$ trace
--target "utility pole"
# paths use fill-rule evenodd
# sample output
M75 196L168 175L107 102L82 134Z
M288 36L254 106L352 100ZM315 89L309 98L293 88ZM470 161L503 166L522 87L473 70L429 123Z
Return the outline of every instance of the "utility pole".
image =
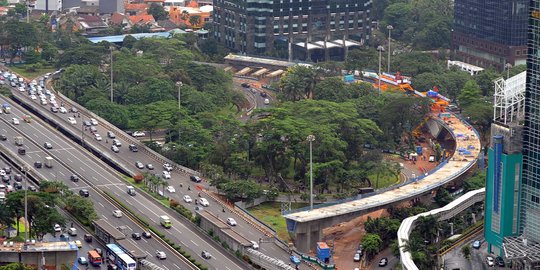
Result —
M179 81L177 82L176 83L176 84L178 88L178 108L180 111L181 107L181 88L183 85L184 84L180 81Z
M111 79L110 86L110 102L113 103L113 48L111 45L110 50L110 81Z
M312 155L312 143L315 139L315 136L313 135L308 135L307 140L308 142L309 140L310 150L310 210L313 210L313 174Z
M25 201L24 205L25 207L25 231L25 243L28 239L29 241L28 233L29 229L28 214L28 210L27 193L28 189L27 176L27 170L26 166L24 166L21 168L24 176L24 181L25 185L24 189L25 189L24 197Z
M383 50L384 52L384 47L381 45L380 44L377 48L377 49L379 53L379 61L378 78L378 85L379 95L381 92L381 70L382 54Z

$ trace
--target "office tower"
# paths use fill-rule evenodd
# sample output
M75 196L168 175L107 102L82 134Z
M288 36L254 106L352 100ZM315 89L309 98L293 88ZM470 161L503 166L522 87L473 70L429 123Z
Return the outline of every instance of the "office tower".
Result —
M477 66L486 67L493 67L501 71L509 64L513 66L526 63L527 43L527 19L529 0L455 0L453 35L452 39L454 49L458 56L463 61Z

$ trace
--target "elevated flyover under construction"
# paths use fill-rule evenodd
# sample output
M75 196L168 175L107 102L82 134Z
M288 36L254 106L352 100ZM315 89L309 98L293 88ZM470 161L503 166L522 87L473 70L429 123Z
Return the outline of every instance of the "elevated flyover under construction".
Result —
M455 139L455 151L448 151L451 155L439 164L437 168L426 174L410 180L404 183L352 198L318 205L311 210L307 208L298 209L284 214L287 224L287 230L295 235L295 246L301 252L308 252L315 247L317 241L321 241L323 229L352 219L371 212L399 203L412 200L426 194L430 194L434 190L457 179L468 171L476 164L481 148L479 136L475 129L465 121L450 113L442 113L437 115L432 114L428 124L430 131L444 129ZM434 129L435 124L440 126Z

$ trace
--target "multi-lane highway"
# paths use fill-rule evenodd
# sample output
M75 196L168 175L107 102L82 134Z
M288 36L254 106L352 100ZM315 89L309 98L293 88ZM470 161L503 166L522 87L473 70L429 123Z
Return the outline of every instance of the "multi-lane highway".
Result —
M120 175L105 164L71 141L66 139L60 133L44 123L35 118L30 124L22 121L17 126L10 122L12 118L22 119L28 113L4 98L0 98L0 104L11 103L12 107L11 114L4 114L0 116L2 127L0 131L9 139L0 143L11 152L17 154L17 147L14 142L14 136L22 136L26 150L26 155L19 155L29 168L40 173L44 179L65 181L76 193L81 189L86 188L90 190L90 198L94 200L101 217L111 222L115 225L119 225L125 222L135 231L143 231L133 223L129 224L126 218L115 219L112 215L113 208L105 202L91 186L107 191L114 196L125 203L139 215L148 221L154 228L160 228L159 221L159 215L167 215L171 217L173 224L172 229L162 231L168 238L181 245L181 247L204 264L213 269L242 269L240 262L235 258L226 254L207 238L193 232L193 224L185 224L183 220L173 215L153 200L141 195L133 196L128 195L126 191L126 184ZM55 159L53 168L34 168L34 162L39 161L43 162L48 155ZM166 261L173 265L165 265L169 269L180 268L180 260L174 260L172 257ZM213 256L209 261L199 256L203 250L209 251ZM69 181L71 174L77 174L83 181L75 182ZM158 248L151 246L143 248L152 254ZM52 143L52 149L45 149L42 145L46 142ZM67 166L61 166L62 162Z
M64 113L59 112L55 113L50 110L51 104L41 105L38 100L31 100L26 92L21 92L13 89L13 94L18 99L32 106L38 113L55 122L71 133L74 137L83 138L85 143L90 144L102 155L107 155L117 164L131 174L144 171L156 174L162 174L165 158L151 152L139 141L94 115L67 98L63 98L60 94L55 94L58 106L64 105L68 112ZM190 209L194 209L196 205L185 203L182 199L184 195L189 195L195 201L199 193L210 201L210 206L204 209L225 220L231 216L239 224L232 228L245 237L253 241L258 241L258 239L268 237L269 233L261 226L253 221L237 215L235 211L226 207L223 213L224 206L210 197L206 197L204 192L199 192L197 187L206 187L206 183L195 183L189 180L190 170L185 167L183 172L180 168L171 172L171 179L166 179L175 189L175 193L166 192L165 196L175 199ZM287 261L289 256L288 252L273 243L260 243L260 251L272 257ZM106 136L110 130L121 143L118 153L111 150L112 140ZM98 119L98 125L94 126L97 131L91 132L90 127L84 128L83 123L91 118ZM140 169L136 167L137 160L145 165L152 164L155 168L154 170ZM139 152L134 152L127 149L130 144L138 145ZM70 116L76 120L75 125L69 122ZM101 142L95 139L96 133L102 137ZM78 113L71 113L71 107L77 108Z
M184 262L185 259L180 258L177 254L171 251L166 244L157 241L156 237L149 239L134 240L130 237L132 232L138 232L142 233L144 229L127 217L117 218L112 216L112 209L117 209L111 202L102 196L91 187L82 182L64 181L76 194L80 188L86 188L90 190L91 194L90 198L94 204L97 213L110 224L115 227L123 226L127 228L126 235L126 239L147 253L146 259L165 269L173 270L174 269L197 269ZM33 175L37 175L42 179L53 179L59 176L71 175L72 172L67 168L59 164L55 164L54 170L48 169L37 169L33 168L34 172ZM69 241L80 240L83 244L83 249L79 251L79 256L85 256L87 250L97 247L103 248L97 245L97 242L90 244L85 244L83 237L85 232L84 228L78 226L77 223L68 222L66 226L71 228L71 223L78 231L78 235L73 237L71 235ZM38 147L30 143L25 143L25 147L29 150L28 155L33 155L33 160L40 160L38 157L49 155ZM1 127L0 132L3 134L15 134L16 132L8 125L4 125L3 120L0 123ZM12 167L11 176L22 173L2 159L0 159L0 166L3 168L7 166ZM165 251L169 257L168 260L159 260L154 256L157 250ZM44 239L51 241L59 241L59 234ZM6 149L4 143L0 145L0 149ZM29 181L28 185L35 185ZM107 267L102 265L103 268Z

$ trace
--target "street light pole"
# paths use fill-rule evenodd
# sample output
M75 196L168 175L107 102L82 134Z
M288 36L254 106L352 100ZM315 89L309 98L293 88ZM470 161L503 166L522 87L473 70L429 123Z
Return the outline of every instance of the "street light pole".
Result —
M181 88L183 85L184 84L180 81L178 81L179 82L176 82L177 87L178 85L178 108L180 111L181 105Z
M377 48L377 49L379 53L379 61L378 78L378 85L379 95L381 92L381 70L382 54L383 50L384 52L384 47L381 45L380 44Z
M388 25L387 27L388 31L388 68L387 72L390 73L390 64L391 50L391 46L390 48L391 42L391 31L394 29L392 25Z
M307 140L309 141L310 149L310 210L314 209L313 208L313 174L312 155L312 143L315 139L315 136L313 135L308 135Z
M24 180L25 188L24 186L25 191L24 196L25 202L24 207L25 205L25 241L29 240L28 235L29 226L28 219L28 214L27 195L28 188L27 179L27 170L25 166L24 166L21 168L24 176Z
M110 50L110 81L111 79L110 86L110 100L112 104L113 102L113 48L111 45Z

